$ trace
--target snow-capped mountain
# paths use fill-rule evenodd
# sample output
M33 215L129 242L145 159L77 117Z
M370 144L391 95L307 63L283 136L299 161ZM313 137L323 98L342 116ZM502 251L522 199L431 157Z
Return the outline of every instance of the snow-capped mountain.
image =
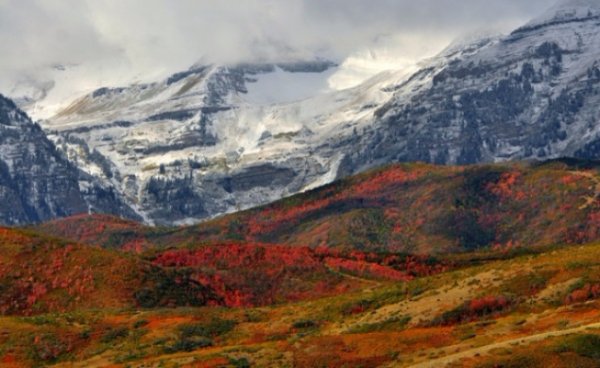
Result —
M0 212L0 224L18 224L33 223L70 215L89 212L102 212L120 215L136 219L137 215L120 199L120 195L111 188L105 186L93 176L81 172L60 153L38 125L34 124L24 112L17 108L13 102L0 95L0 201L2 205Z
M353 88L339 91L327 87L338 66L326 61L224 65L198 65L159 81L116 88L102 88L81 97L41 124L59 149L84 172L123 196L127 204L150 223L165 224L188 223L260 204L315 187L380 164L414 160L448 164L460 164L564 156L600 158L599 92L600 88L600 0L568 0L561 3L509 35L454 44L438 56L421 63L417 72L407 75L407 68L382 73Z
M472 51L455 56L449 55L442 60L436 60L398 87L394 97L375 114L380 127L370 136L362 137L363 148L354 154L352 160L360 164L394 160L418 160L448 164L457 164L534 158L545 159L559 156L598 157L598 140L600 132L598 103L600 98L600 1L570 0L561 3L550 11L506 36L471 45Z
M337 92L329 89L327 81L337 68L335 64L325 61L271 64L199 65L155 83L135 85L122 88L101 88L75 101L43 124L58 147L84 171L105 181L122 193L132 206L149 222L165 224L192 222L219 214L257 205L330 182L335 179L343 153L329 146L369 124L374 111L391 93L382 91L382 85L401 79L405 72L385 74L354 89Z

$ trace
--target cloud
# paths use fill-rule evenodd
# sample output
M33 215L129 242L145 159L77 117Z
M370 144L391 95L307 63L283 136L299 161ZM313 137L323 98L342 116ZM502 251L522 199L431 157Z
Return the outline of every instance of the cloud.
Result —
M384 49L385 56L398 55L404 60L415 60L434 54L456 37L483 29L508 31L551 6L554 0L248 0L0 0L0 43L4 50L0 63L0 88L14 82L15 75L36 78L40 71L55 64L87 65L90 80L106 82L128 74L143 79L185 68L199 60L226 62L273 59L310 58L316 55L341 61L357 53Z

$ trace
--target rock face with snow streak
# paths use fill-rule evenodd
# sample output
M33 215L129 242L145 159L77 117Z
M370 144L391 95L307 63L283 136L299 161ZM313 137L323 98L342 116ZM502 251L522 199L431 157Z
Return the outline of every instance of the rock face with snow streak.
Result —
M321 94L336 66L324 61L273 64L243 64L228 66L196 66L156 83L118 88L102 88L77 100L52 119L43 123L56 145L83 170L117 189L147 222L159 224L191 223L220 214L262 204L335 180L342 154L327 146L330 139L355 134L358 121L368 123L383 94L377 81L354 90L335 93ZM342 127L338 118L343 116L347 120Z
M81 172L60 153L38 125L34 124L25 113L18 109L12 101L0 95L0 204L0 224L20 224L33 223L80 213L97 212L104 212L136 218L135 213L119 200L119 195L109 188L104 188L92 177Z
M377 165L401 161L423 161L444 164L462 164L522 159L543 159L565 156L600 159L600 92L600 8L598 0L567 0L507 36L452 46L434 58L421 64L421 70L408 76L403 72L386 72L352 89L321 93L336 65L323 61L273 64L198 65L158 82L117 88L102 88L78 99L42 125L59 149L86 174L122 196L127 204L150 223L165 224L189 223L260 204L315 187Z
M376 113L379 126L373 133L361 138L362 148L347 159L349 166L394 161L423 161L447 164L458 164L523 159L544 159L562 156L572 156L595 159L600 158L600 111L597 107L600 101L600 1L582 0L562 2L543 16L516 30L506 37L481 42L455 56L451 53L442 60L436 60L397 88L395 96Z

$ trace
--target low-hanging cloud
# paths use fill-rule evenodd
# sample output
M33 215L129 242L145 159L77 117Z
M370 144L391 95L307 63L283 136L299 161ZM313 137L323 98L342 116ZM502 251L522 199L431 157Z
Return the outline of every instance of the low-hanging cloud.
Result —
M415 60L435 53L456 37L480 30L507 31L550 7L555 0L262 0L0 0L0 43L4 49L0 61L0 83L13 79L14 75L35 75L36 71L56 64L69 65L90 64L101 74L108 75L114 70L119 70L121 74L150 75L182 69L200 60L211 62L227 62L324 57L341 61L353 53L380 47L390 48L406 59Z

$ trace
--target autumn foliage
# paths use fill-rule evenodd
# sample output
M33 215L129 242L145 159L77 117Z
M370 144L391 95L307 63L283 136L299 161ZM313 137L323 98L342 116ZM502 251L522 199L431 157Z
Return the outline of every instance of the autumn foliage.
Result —
M147 229L141 224L133 221L125 220L112 216L95 214L97 215L78 215L45 223L39 226L39 230L50 235L66 238L78 243L109 248L117 248L131 252L139 253L153 246L147 233Z
M386 281L409 281L416 275L435 274L448 268L438 263L420 263L417 257L392 257L360 252L342 252L322 247L317 249L252 243L245 244L230 243L225 244L205 246L194 249L168 250L157 255L153 260L154 265L170 268L193 268L193 279L213 290L223 299L225 305L233 307L264 305L283 301L298 300L343 292L353 286L344 275L349 275L367 279Z
M258 214L250 218L248 222L248 235L253 236L271 232L284 223L289 224L298 223L315 211L323 210L329 207L342 204L347 201L351 205L357 203L378 205L383 191L416 181L424 175L427 171L423 169L410 170L400 166L396 166L379 172L367 178L359 178L353 185L319 199L312 200L293 206L271 206L263 210Z
M363 261L352 260L336 258L325 258L325 264L332 269L355 275L377 279L384 279L396 281L410 281L413 277L389 267Z
M600 208L595 171L581 168L571 162L558 160L551 163L487 165L460 167L445 167L421 164L399 164L371 171L261 207L226 216L194 226L177 228L148 228L136 223L106 216L78 216L41 225L37 229L45 233L82 243L137 252L183 244L213 243L217 244L229 241L316 247L324 245L331 248L409 254L439 254L490 248L506 251L521 247L547 246L561 243L580 244L600 238Z
M110 252L62 242L14 230L0 229L0 284L2 288L0 295L0 313L28 315L49 312L62 312L76 308L92 305L105 306L121 306L129 295L128 288L135 288L137 282L129 277L136 272L139 262Z
M513 199L517 201L525 200L526 196L524 191L518 189L517 182L523 174L517 171L510 171L502 174L500 178L497 182L489 182L486 189L491 193L503 199Z
M514 301L509 297L502 295L497 296L493 295L489 295L473 299L464 303L458 307L444 313L433 321L433 324L446 325L450 325L473 321L485 316L493 316L502 312L514 305Z
M589 284L589 283L584 286L571 292L565 299L565 303L568 304L580 303L585 302L589 300L596 299L600 298L600 284Z

